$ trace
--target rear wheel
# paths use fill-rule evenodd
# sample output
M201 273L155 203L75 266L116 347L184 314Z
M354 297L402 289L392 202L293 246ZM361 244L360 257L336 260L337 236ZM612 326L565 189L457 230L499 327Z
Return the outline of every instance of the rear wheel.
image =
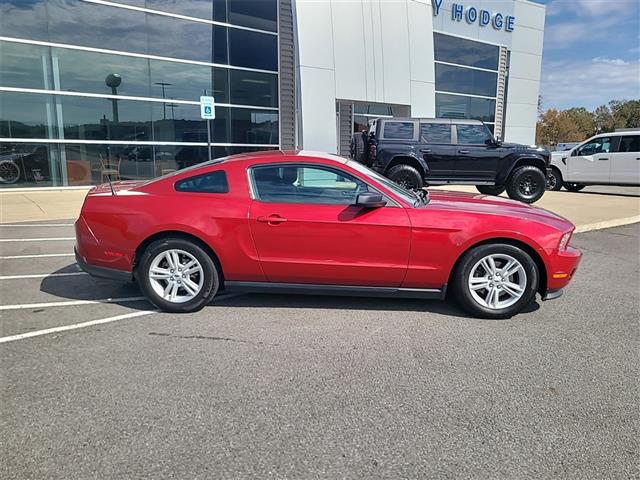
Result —
M526 165L517 168L512 174L507 186L507 190L508 196L512 199L527 203L533 203L541 198L546 190L546 175L538 168L531 165Z
M407 189L418 189L422 188L424 184L422 176L416 168L406 164L399 164L394 166L388 171L387 176L390 179L401 186Z
M149 300L155 305L164 311L176 313L185 313L200 310L214 297L219 287L219 276L216 268L210 256L198 245L186 239L174 238L166 238L153 242L145 251L140 260L136 274L141 288Z
M0 183L7 184L12 184L16 183L19 179L20 175L20 168L16 163L11 160L4 160L0 162Z
M497 319L510 317L518 313L534 299L537 290L539 278L537 267L531 256L518 247L507 244L487 244L476 247L469 251L460 259L452 280L452 287L458 301L463 308L472 314L480 317Z
M562 186L567 190L571 192L577 192L585 188L585 185L574 183L569 183L565 182Z
M559 170L558 171L554 166L551 170L547 178L547 190L554 191L560 191L563 185L562 176Z
M489 185L477 185L476 188L480 193L487 195L499 195L504 192L506 188L505 186Z

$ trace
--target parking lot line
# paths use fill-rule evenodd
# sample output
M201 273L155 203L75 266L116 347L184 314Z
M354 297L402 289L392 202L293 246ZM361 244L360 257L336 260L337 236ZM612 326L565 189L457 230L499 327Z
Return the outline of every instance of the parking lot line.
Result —
M18 275L0 276L0 280L6 280L27 279L39 278L58 277L62 277L84 275L88 274L84 272L64 272L62 273L40 274Z
M36 228L43 227L72 227L75 225L73 224L0 224L0 228L3 227L13 227L11 228L20 227L38 227Z
M152 314L157 312L157 310L143 311L138 311L111 317L69 325L40 330L4 337L0 337L0 343L5 343L43 335L60 332L77 329L123 320Z
M50 257L60 257L75 256L75 253L58 253L56 254L40 254L22 255L0 256L0 260L19 259L39 258Z
M6 243L17 242L25 242L48 241L66 241L75 240L75 237L47 237L43 238L33 238L11 239L0 239L0 242Z
M0 305L0 311L39 308L57 307L70 306L83 305L105 303L132 302L146 300L144 296L138 296L136 297L106 298L105 299L89 300L78 300L54 302L38 303L26 304L4 305Z

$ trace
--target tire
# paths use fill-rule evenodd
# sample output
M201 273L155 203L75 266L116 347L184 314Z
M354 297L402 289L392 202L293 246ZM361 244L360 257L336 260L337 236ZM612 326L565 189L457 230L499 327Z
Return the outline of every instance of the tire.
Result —
M20 168L14 161L10 160L4 160L0 162L0 183L5 184L14 184L19 180L20 176Z
M403 187L409 189L419 189L424 186L424 182L422 176L418 170L412 166L405 164L399 164L394 166L387 172L386 176L393 181Z
M567 190L570 192L577 192L585 188L585 185L574 183L569 183L565 182L562 186Z
M516 168L508 182L507 187L507 193L510 198L516 200L526 203L534 203L542 197L546 190L546 176L539 168L529 165L524 165Z
M197 244L189 240L178 238L164 238L156 241L149 245L144 252L136 269L136 277L142 291L151 302L163 311L174 313L185 313L197 311L201 309L210 302L217 292L220 284L218 271L211 257ZM180 273L176 267L174 254L178 255L178 262L182 267L194 261L197 264L190 269L200 268L193 273ZM156 273L151 275L152 267ZM191 283L185 283L187 278ZM164 290L165 294L160 293Z
M517 314L533 300L537 291L540 276L536 264L529 254L520 248L512 245L495 243L477 246L464 254L459 261L454 272L452 280L452 290L458 302L463 309L475 316L483 318L498 319L509 318ZM511 260L515 261L510 270L519 266L518 270L508 277L507 281L503 281L500 277L500 270L508 265ZM490 267L489 257L493 258L496 271L490 276L483 263ZM479 288L472 289L471 284ZM520 290L515 289L515 284ZM493 288L494 293L490 293Z
M559 170L555 168L551 168L550 173L547 179L547 190L554 191L560 191L563 185L562 176Z
M350 145L350 157L357 162L362 164L366 164L366 147L365 134L362 132L357 132L352 135Z
M505 191L505 187L503 186L485 185L477 185L476 188L480 193L487 195L495 195L495 196L499 195Z

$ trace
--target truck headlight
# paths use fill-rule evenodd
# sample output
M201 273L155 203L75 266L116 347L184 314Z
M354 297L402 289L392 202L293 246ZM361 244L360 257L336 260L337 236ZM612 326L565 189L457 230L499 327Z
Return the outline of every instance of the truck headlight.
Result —
M572 235L572 232L568 232L563 235L560 240L558 248L561 251L566 250L567 247L569 243L570 239Z

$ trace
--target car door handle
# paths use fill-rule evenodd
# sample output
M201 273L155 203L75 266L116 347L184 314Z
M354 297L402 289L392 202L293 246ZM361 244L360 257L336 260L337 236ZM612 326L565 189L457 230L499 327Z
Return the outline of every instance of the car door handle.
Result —
M461 154L468 154L469 152L469 150L458 150L458 153Z
M429 149L420 149L420 152L423 153L429 153L433 150Z
M279 216L280 215L271 214L273 215L257 217L257 222L267 223L272 225L276 225L287 221L287 219Z
M608 157L601 157L603 158L598 158L599 161L605 161L609 160Z

